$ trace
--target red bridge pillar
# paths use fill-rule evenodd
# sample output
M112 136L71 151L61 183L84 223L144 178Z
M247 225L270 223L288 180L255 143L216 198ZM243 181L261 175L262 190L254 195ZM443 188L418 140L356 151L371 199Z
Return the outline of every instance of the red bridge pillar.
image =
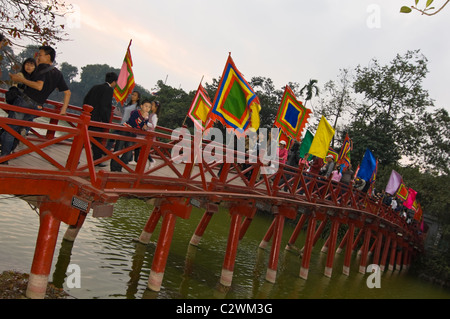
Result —
M355 224L352 222L350 222L349 225L346 247L344 261L343 270L343 274L348 276L350 271L351 256L353 251L353 241L355 228Z
M34 299L44 299L48 282L48 277L50 273L54 252L58 236L58 233L60 225L60 220L55 217L52 213L52 210L56 207L50 203L43 203L40 208L40 224L33 261L30 273L29 280L26 292L26 297Z
M150 273L148 281L148 288L154 291L160 291L165 270L165 268L175 227L176 218L180 217L185 219L189 218L192 207L188 203L185 199L175 198L168 198L161 202L160 208L163 219L162 225L153 259Z
M328 248L326 265L324 273L325 276L330 277L331 277L333 267L333 263L335 254L336 243L337 239L338 231L340 224L338 219L336 218L332 218L332 223L331 230L328 241Z
M386 262L388 253L392 238L391 235L387 235L386 238L385 245L384 243L383 251L380 264L380 271L384 271L385 269Z
M368 252L370 243L371 235L371 228L367 227L365 233L363 245L361 249L362 253L361 252L361 257L359 271L360 273L365 274L366 270L368 256Z
M190 244L196 246L198 245L214 213L218 212L218 205L216 204L207 204L207 206L206 211L198 225L192 237L191 236Z
M294 247L295 243L304 224L306 220L306 215L304 214L302 214L287 244L285 249L287 250L291 250L295 248Z
M158 202L154 207L152 212L148 220L137 241L143 244L148 244L150 241L152 235L161 217L161 210Z
M275 283L276 279L278 261L282 236L284 225L285 218L294 219L296 215L297 211L295 207L282 205L283 206L273 206L271 211L275 214L274 225L274 233L272 245L269 260L268 268L266 274L266 280L272 283Z
M313 248L314 236L317 220L315 216L311 215L310 215L308 223L308 226L307 231L302 260L302 264L299 275L301 278L306 280L308 276L309 266L312 249Z
M376 242L376 245L373 257L373 264L375 264L379 265L381 251L383 238L383 234L382 231L378 231Z
M393 271L394 269L395 258L397 246L397 238L393 238L393 240L391 250L390 258L388 268L388 270Z
M400 270L402 265L402 256L404 248L403 239L401 236L398 240L399 242L399 247L397 253L395 268L393 269L401 271Z
M228 287L231 286L232 279L234 270L235 260L238 246L241 234L241 220L245 217L252 219L256 211L256 206L252 203L240 203L238 204L234 204L230 206L229 210L231 217L231 221L225 256L222 268L220 283L224 286Z

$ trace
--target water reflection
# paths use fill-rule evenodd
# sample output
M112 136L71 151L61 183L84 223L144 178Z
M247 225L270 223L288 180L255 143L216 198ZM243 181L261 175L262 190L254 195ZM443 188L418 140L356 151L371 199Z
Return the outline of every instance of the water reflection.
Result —
M359 256L353 253L349 277L342 274L343 254L336 255L331 279L323 275L327 254L319 252L324 242L318 241L312 255L308 280L298 278L302 260L298 254L281 249L276 281L273 285L265 280L270 249L264 250L257 247L272 221L271 216L257 215L239 245L237 253L233 279L231 287L224 287L219 284L220 274L224 258L230 222L229 214L224 209L214 215L198 247L189 245L190 239L203 214L201 210L193 210L190 220L177 219L174 235L160 292L154 292L146 288L159 228L159 224L154 232L151 243L147 245L136 243L132 239L138 237L148 218L153 207L141 200L121 200L116 204L113 218L95 219L89 214L75 242L63 240L58 241L52 269L51 280L55 286L62 287L76 298L163 299L198 299L203 298L228 299L287 299L334 298L450 298L449 291L412 277L405 271L385 271L381 276L381 289L369 289L366 284L368 274L358 273ZM0 203L0 270L20 269L28 273L31 266L38 226L38 218L26 203L20 200L1 198ZM66 283L68 266L72 264L80 265L81 273L81 288L69 288ZM293 230L293 225L286 223L281 247L286 244ZM302 232L297 241L298 249L305 240ZM60 232L64 233L68 226L62 225Z

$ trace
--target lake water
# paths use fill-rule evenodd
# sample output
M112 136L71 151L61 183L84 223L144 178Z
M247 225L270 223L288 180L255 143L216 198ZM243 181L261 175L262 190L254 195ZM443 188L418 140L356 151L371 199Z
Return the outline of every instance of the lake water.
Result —
M358 274L359 257L354 253L350 276L342 275L343 254L336 255L331 279L324 276L326 254L319 252L324 240L318 241L312 254L308 280L298 277L302 259L296 254L283 250L295 226L286 222L282 243L276 283L272 284L265 280L269 251L258 248L260 242L272 221L270 216L257 214L238 248L232 286L226 291L219 285L219 281L226 247L230 221L229 215L224 208L214 215L198 247L189 246L189 241L203 214L202 210L194 208L189 220L177 219L174 236L160 293L149 291L146 287L161 221L153 234L152 243L148 245L137 244L132 239L139 236L152 210L152 206L137 199L122 199L115 205L113 218L95 218L90 213L73 245L61 240L68 226L62 223L49 281L62 286L73 297L83 299L257 299L331 299L340 298L385 299L450 299L450 291L412 276L406 271L385 271L381 276L381 288L368 288L367 281L370 274ZM16 197L4 195L0 197L0 271L13 270L29 273L33 257L39 222L39 216L26 202ZM80 287L69 288L65 282L68 265L80 267ZM297 247L304 242L304 231L297 241Z

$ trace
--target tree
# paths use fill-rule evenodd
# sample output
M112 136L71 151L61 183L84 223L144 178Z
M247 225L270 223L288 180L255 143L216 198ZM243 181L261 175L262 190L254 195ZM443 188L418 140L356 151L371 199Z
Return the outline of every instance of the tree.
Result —
M307 101L309 101L311 100L313 96L319 96L320 91L318 85L317 87L318 80L312 79L310 79L308 83L302 87L302 88L299 93L302 97L306 93L304 106L306 106Z
M61 18L70 11L71 6L65 4L63 0L49 0L45 1L23 0L0 0L0 32L9 35L8 40L11 44L19 45L17 41L27 39L35 43L53 45L60 41L66 40L67 33L64 32L64 25L57 21L57 18Z
M331 81L331 80L325 83L322 93L322 97L320 100L320 109L318 110L319 114L325 116L328 120L334 118L333 124L333 128L337 130L339 120L351 111L355 104L354 99L352 96L352 85L351 78L348 68L340 70L339 78L337 82ZM332 147L334 147L336 134L334 135L332 141Z
M75 66L68 64L70 63L64 62L60 65L60 70L67 84L68 84L72 83L74 78L78 75L78 68Z
M378 160L380 166L395 164L400 160L401 156L399 149L396 145L393 135L385 131L384 127L394 125L392 120L382 117L374 119L374 121L369 124L362 121L355 121L348 125L344 129L349 135L353 142L353 149L351 153L352 162L354 167L361 161L367 148L369 148Z
M415 0L415 6L407 7L409 6L402 6L400 10L401 13L409 13L413 11L411 10L415 10L422 13L424 15L431 16L436 14L440 12L450 1L450 0L446 0L444 4L442 4L440 8L436 9L435 7L430 7L433 2L433 0L427 0L426 4L424 8L420 9L417 6L419 2L419 0Z
M382 136L386 136L386 140L393 141L393 145L402 155L409 156L415 155L422 150L419 142L422 132L417 125L419 119L429 107L433 107L433 102L430 98L427 91L422 88L422 82L428 73L427 60L419 51L421 50L409 51L403 56L397 55L390 64L381 66L375 58L369 67L357 66L354 86L355 92L360 94L364 97L355 111L353 122L364 122L368 128L381 125L379 132Z
M450 118L449 114L446 110L441 108L436 110L432 113L425 113L421 119L419 125L422 129L421 143L423 151L418 154L418 158L420 159L421 167L431 172L435 175L441 175L443 174L450 175L450 168L449 164L450 160Z
M183 123L195 94L195 91L188 93L181 89L177 89L165 84L161 79L157 83L157 88L155 88L156 93L158 91L156 99L161 103L161 110L158 121L158 125L173 129L180 128Z
M281 90L276 90L274 86L273 81L269 78L258 76L260 77L253 77L249 83L254 90L259 99L261 104L260 119L260 128L272 128L274 123L279 106L282 97L283 91Z

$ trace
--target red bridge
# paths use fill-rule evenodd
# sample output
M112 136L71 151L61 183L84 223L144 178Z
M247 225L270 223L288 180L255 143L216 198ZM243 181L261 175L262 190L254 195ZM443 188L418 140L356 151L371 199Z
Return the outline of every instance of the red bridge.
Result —
M198 245L208 224L220 205L228 207L231 218L228 240L222 268L220 283L225 286L231 286L237 249L258 209L270 210L273 215L273 222L262 238L260 247L267 247L271 243L266 278L268 282L275 282L282 235L286 218L297 222L286 249L296 250L296 240L302 229L306 229L306 239L301 250L303 262L298 276L307 280L312 249L327 223L331 222L331 230L323 250L328 253L324 275L332 277L334 253L343 251L345 255L343 271L348 276L352 252L361 242L359 271L365 273L369 258L383 270L386 266L392 269L408 268L413 257L422 252L423 238L418 235L418 231L389 207L350 187L304 174L303 167L294 168L282 165L274 175L259 174L263 164L259 161L244 166L238 163L208 163L203 160L198 163L175 163L171 156L171 150L178 141L171 141L172 130L160 127L154 132L140 132L135 138L109 133L113 130L132 130L113 123L108 124L89 121L92 107L86 105L81 108L69 106L75 114L65 116L59 115L60 103L47 101L52 107L39 111L27 110L0 102L0 109L33 114L40 117L32 123L0 116L0 127L14 135L21 143L14 153L0 158L0 194L24 195L40 210L40 223L27 291L28 298L44 298L61 221L69 226L63 238L74 241L88 213L92 211L94 217L111 216L114 203L121 197L157 198L154 207L139 239L143 243L148 243L157 224L162 218L162 224L148 280L148 289L160 291L177 218L189 219L193 205L206 210L191 240L191 245ZM133 146L114 152L107 149L94 138L134 141ZM136 165L126 164L119 159L122 153L141 147L139 160ZM114 159L123 167L122 172L110 172L108 168L95 167L100 163L108 163ZM29 135L25 137L10 129L11 124L31 127ZM94 162L92 158L91 142L101 148L106 155ZM156 166L146 168L148 153L156 160ZM338 231L341 226L348 230L342 240L338 243ZM102 127L104 132L87 130L89 126Z

